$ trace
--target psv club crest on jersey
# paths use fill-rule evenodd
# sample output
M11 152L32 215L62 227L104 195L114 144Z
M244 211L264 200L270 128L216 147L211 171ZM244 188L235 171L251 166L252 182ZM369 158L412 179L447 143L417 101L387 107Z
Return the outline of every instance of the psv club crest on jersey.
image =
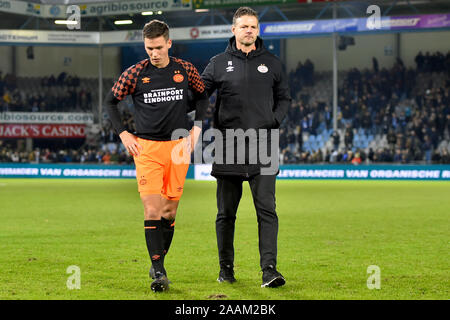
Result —
M139 180L139 184L141 185L145 185L147 183L147 179L146 181L145 176L141 176Z
M179 83L183 82L184 80L184 76L180 73L181 72L177 70L176 72L175 70L175 75L173 77L174 82Z

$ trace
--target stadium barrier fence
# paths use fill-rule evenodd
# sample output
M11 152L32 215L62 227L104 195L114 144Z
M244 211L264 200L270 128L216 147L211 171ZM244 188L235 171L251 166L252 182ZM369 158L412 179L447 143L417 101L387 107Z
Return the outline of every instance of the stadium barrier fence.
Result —
M326 165L281 165L278 177L279 180L309 179L335 180L339 179L348 180L430 180L435 181L437 180L450 181L450 165L391 165L387 164L379 165ZM0 178L121 178L134 179L136 174L134 165L56 164L3 163L0 163ZM210 174L211 170L211 165L205 164L200 165L191 165L187 174L187 179L204 180L215 180Z

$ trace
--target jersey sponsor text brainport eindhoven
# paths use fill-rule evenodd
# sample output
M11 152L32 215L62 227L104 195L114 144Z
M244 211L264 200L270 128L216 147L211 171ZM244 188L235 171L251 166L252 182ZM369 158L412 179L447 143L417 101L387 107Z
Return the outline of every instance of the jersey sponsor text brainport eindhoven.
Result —
M165 89L161 89L151 90L151 92L145 93L143 93L144 99L144 103L151 104L158 103L162 102L177 101L183 100L183 89L169 88Z

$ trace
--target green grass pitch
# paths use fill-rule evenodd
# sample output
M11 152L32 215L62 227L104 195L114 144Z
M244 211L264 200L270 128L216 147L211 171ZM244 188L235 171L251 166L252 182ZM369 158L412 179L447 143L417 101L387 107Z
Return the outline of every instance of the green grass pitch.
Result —
M237 283L231 285L217 283L218 265L215 232L215 182L187 181L177 216L174 240L165 263L172 283L170 291L157 294L151 292L148 271L150 263L145 244L142 207L134 180L102 180L0 179L0 299L163 299L167 300L194 299L365 299L449 299L449 252L450 184L446 182L358 181L277 181L277 209L279 217L278 269L287 279L287 285L277 289L261 288L256 218L247 182L238 212L235 241L235 267ZM66 283L70 274L65 271L74 264L81 270L81 289L68 290ZM366 270L371 264L380 267L380 289L368 289L367 280L370 275Z

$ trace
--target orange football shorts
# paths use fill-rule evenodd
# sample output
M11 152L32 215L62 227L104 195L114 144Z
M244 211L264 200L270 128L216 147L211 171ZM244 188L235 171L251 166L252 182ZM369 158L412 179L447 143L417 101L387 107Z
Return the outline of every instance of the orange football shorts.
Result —
M190 149L188 137L177 140L167 141L157 141L138 138L138 143L143 147L140 151L140 155L134 157L136 169L136 175L138 186L138 190L141 195L159 194L169 200L179 200L182 194L187 172L189 167L190 157Z

